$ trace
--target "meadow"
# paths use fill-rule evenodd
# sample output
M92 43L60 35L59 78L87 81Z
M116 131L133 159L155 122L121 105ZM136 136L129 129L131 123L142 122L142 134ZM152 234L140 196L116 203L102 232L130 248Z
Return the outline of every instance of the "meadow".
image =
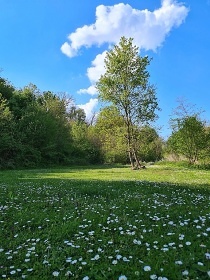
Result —
M192 169L185 166L163 165L150 165L145 169L137 171L131 171L129 166L98 166L24 170L0 171L0 278L5 279L75 279L88 280L117 279L121 280L150 279L166 280L189 279L210 279L210 171Z

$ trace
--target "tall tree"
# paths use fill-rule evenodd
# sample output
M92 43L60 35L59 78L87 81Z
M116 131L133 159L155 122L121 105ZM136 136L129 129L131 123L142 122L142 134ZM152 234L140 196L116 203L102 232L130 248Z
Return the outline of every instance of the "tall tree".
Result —
M99 98L103 101L108 102L115 106L123 117L126 128L127 140L127 150L132 168L135 168L135 161L138 168L142 167L137 155L136 146L135 127L154 120L156 116L155 112L158 108L158 104L156 96L156 90L154 86L149 83L149 73L146 68L150 64L150 60L147 56L143 57L139 56L139 50L137 46L133 45L133 39L131 38L127 39L123 36L118 45L115 45L113 49L108 52L105 59L105 74L101 76L96 86L99 92Z

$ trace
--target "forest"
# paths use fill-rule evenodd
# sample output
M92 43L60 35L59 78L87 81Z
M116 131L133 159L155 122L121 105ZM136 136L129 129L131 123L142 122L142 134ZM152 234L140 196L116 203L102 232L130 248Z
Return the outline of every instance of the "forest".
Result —
M139 57L138 48L132 44L132 39L122 37L120 43L109 51L105 60L106 72L100 79L96 85L99 93L99 100L107 102L109 106L103 106L99 113L88 122L84 110L76 106L74 100L63 94L58 94L51 91L40 91L35 84L30 84L22 88L18 89L4 77L0 76L0 168L5 169L42 167L64 165L109 164L115 163L126 164L130 162L132 169L138 169L142 167L144 162L154 162L164 159L187 160L189 164L202 163L208 164L210 156L210 129L205 121L201 119L201 113L185 104L180 103L175 114L170 120L172 132L168 139L164 140L159 136L159 132L152 124L158 116L156 112L159 110L155 87L149 83L149 75L147 68L151 60L147 57Z
M64 96L59 96L52 92L40 92L35 85L31 84L21 89L16 89L5 79L0 77L0 167L4 168L33 167L55 165L113 163L127 163L127 157L123 121L117 110L113 107L107 107L101 110L96 120L91 123L86 122L85 112L75 106L73 100L69 100ZM144 127L139 130L139 140L142 145L140 157L145 161L152 161L161 159L162 155L162 142L154 128Z

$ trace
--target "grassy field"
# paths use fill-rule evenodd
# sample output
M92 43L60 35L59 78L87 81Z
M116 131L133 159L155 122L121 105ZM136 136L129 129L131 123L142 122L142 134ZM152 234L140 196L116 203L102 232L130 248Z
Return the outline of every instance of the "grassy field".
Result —
M5 279L79 279L83 280L92 279L117 279L121 280L150 279L210 279L210 171L198 170L166 164L164 165L151 165L146 170L132 171L126 166L73 167L58 169L22 170L0 171L0 278Z

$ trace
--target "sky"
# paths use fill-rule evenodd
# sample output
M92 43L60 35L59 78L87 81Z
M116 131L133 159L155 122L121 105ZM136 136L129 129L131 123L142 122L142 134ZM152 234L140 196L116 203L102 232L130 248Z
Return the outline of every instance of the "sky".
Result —
M118 43L122 36L133 38L141 56L148 55L152 60L147 69L150 74L150 83L155 85L157 89L157 96L161 110L156 125L160 129L159 133L164 139L170 135L169 120L173 111L178 105L177 99L183 99L200 109L204 110L202 117L208 121L210 120L210 33L209 29L210 23L210 0L126 0L82 0L78 1L68 0L0 0L0 70L0 75L8 80L17 88L22 88L30 83L35 84L41 92L49 90L57 94L64 94L73 98L75 104L84 109L88 119L94 113L98 112L103 105L98 100L94 85L104 72L104 58L107 51Z

